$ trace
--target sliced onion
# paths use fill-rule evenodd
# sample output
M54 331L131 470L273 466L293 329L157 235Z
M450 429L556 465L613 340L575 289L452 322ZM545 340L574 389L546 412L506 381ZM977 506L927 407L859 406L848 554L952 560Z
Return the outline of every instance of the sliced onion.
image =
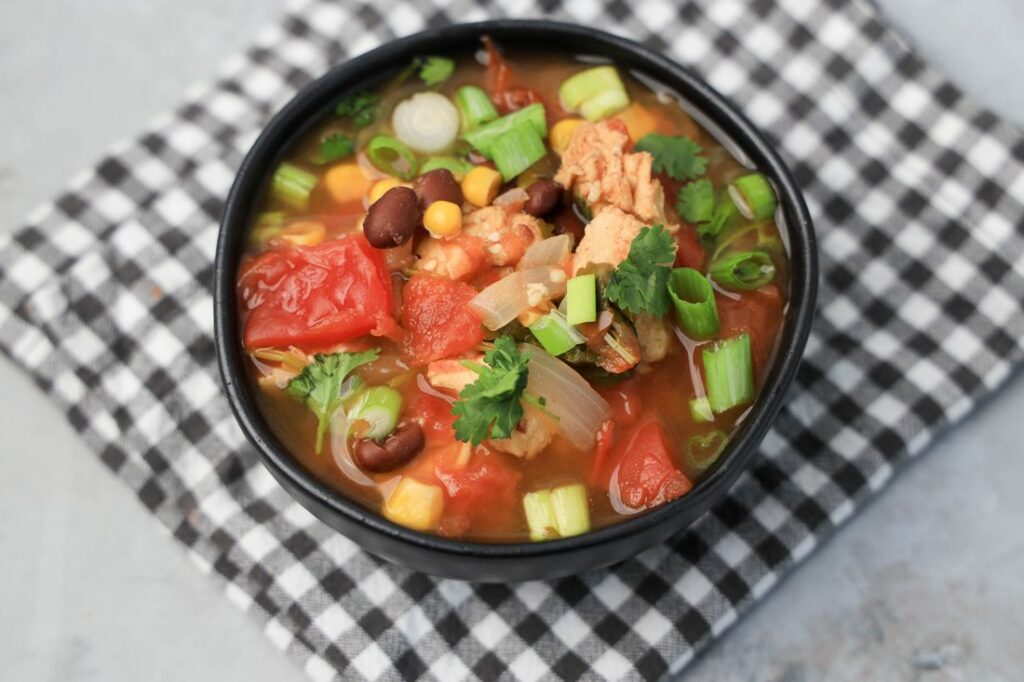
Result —
M561 268L546 266L519 272L514 272L484 289L471 300L470 306L480 317L484 325L492 331L501 328L517 317L520 313L545 301L564 295L566 288L566 273Z
M331 443L331 450L334 461L345 475L356 484L366 487L375 487L375 483L358 468L353 459L348 444L349 428L350 424L344 409L339 407L333 414L330 421Z
M589 452L594 448L598 431L612 413L610 406L591 386L583 377L570 366L533 345L521 344L519 349L530 354L527 392L545 400L545 408L558 418L558 427L562 434L579 449Z
M534 243L527 249L517 266L517 270L523 271L542 266L559 266L570 252L571 242L571 236L564 234L545 239Z
M506 207L516 211L520 210L529 198L528 192L521 188L517 187L509 190L496 197L492 203L493 205Z
M398 139L416 151L428 154L444 151L454 143L459 131L460 119L456 108L448 98L438 92L420 92L401 102L397 105L392 116L392 126Z

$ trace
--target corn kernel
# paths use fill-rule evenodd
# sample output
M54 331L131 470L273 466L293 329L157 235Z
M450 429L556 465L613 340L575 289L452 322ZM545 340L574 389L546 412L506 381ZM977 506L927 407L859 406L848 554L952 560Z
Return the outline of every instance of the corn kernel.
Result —
M426 208L423 217L424 227L435 237L450 237L460 233L462 226L462 214L461 209L457 204L446 201L435 201Z
M484 166L476 166L467 173L461 184L464 198L470 203L478 207L488 206L495 198L502 184L501 174L494 169Z
M282 240L289 242L296 245L309 246L314 246L323 242L326 237L326 231L324 225L317 221L304 220L291 223L277 236Z
M563 154L568 145L573 133L580 124L584 123L584 120L579 118L567 118L559 121L552 126L549 137L552 149L559 155Z
M436 485L425 484L409 477L403 477L388 498L384 506L384 516L394 522L415 530L426 531L435 529L440 521L444 506L444 500L441 488Z
M370 181L356 163L345 163L332 166L325 174L323 180L325 186L333 201L340 204L362 200L370 188Z
M400 179L392 177L387 177L374 183L370 189L369 194L369 203L372 204L378 200L385 193L392 188L400 186L406 186Z

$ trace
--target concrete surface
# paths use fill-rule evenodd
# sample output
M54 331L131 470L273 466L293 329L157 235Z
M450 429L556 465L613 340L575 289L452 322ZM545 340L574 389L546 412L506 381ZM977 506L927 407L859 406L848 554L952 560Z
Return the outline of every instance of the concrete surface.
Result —
M817 680L1009 681L1024 675L1024 532L1024 460L1019 453L1024 437L1024 378L1020 378L903 474L873 505L839 533L684 676L696 680L799 682ZM219 586L193 569L182 550L86 449L62 418L14 366L0 361L0 547L0 680L301 680L305 677L260 634L257 624L223 599ZM110 145L177 101L182 90L247 43L255 29L277 16L283 1L200 0L4 0L0 14L0 229L13 230L31 208L55 194L75 171L91 163ZM933 61L988 105L1023 124L1024 3L1013 0L885 0L881 3Z

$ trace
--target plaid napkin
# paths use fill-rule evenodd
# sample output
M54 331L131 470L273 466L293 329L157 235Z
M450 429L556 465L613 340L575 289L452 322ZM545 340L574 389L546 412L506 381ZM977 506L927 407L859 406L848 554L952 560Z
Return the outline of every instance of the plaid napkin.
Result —
M0 346L49 393L103 461L173 533L203 571L218 575L230 600L254 615L269 638L316 679L594 678L653 679L681 669L891 478L895 469L1007 378L1024 345L1024 137L970 101L920 62L865 3L846 0L696 0L678 6L671 0L574 0L558 11L555 1L436 0L438 4L376 0L302 4L174 112L83 174L54 203L35 212L21 231L0 241ZM449 22L504 15L551 15L633 36L693 68L739 105L780 149L807 195L821 240L822 278L818 316L798 380L754 464L723 501L678 539L610 569L554 582L480 586L434 578L376 560L305 512L277 486L239 433L219 387L212 342L211 266L222 203L241 158L268 117L302 85L334 64L394 36Z

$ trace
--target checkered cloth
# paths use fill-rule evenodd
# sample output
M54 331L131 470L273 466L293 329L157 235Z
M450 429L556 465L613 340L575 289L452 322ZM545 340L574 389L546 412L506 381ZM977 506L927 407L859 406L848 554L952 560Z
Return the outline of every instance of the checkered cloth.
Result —
M466 677L652 679L681 669L892 477L895 469L1006 379L1024 343L1024 136L977 107L918 60L865 3L846 0L699 0L677 4L670 0L575 0L556 12L556 2L452 0L433 6L399 0L301 5L176 110L79 177L56 202L33 213L22 230L0 242L0 346L48 392L103 461L171 531L203 571L219 577L230 600L254 616L269 638L316 679L454 679ZM612 568L554 582L480 586L438 579L383 563L317 521L277 486L238 431L219 386L212 342L211 267L222 204L235 170L262 125L301 86L336 63L392 37L455 20L483 19L508 12L518 16L548 14L632 36L695 69L748 114L776 144L805 191L821 240L822 280L817 319L796 384L753 465L724 499L682 536Z

